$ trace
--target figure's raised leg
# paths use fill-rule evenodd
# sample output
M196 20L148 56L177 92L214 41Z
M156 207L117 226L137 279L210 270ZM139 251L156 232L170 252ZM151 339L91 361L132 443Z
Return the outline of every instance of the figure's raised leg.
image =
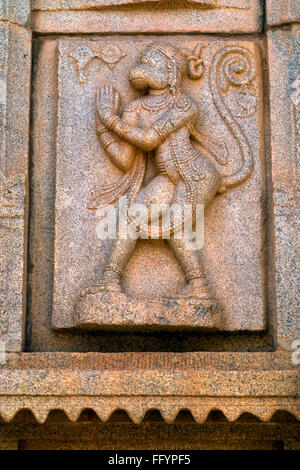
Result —
M82 296L88 293L94 294L101 291L118 292L122 292L121 282L121 278L126 265L133 253L137 241L126 237L126 239L117 239L112 241L108 260L101 279L85 291L82 292Z
M146 207L151 218L146 217L144 221L139 217L140 222L141 220L141 225L148 225L151 221L154 222L155 217L159 217L163 214L168 212L171 203L175 193L176 187L168 177L164 175L157 175L153 180L149 182L145 188L140 192L138 196L134 202L134 205L140 205ZM154 206L159 206L165 209L155 214L155 211L153 210Z
M167 242L173 251L175 256L184 272L186 283L185 287L175 294L175 297L185 298L194 297L210 300L213 300L210 291L202 265L200 258L199 252L190 249L190 243L182 239L175 239L172 234L169 241Z
M176 234L172 234L168 242L169 246L170 246L184 273L186 281L186 286L174 295L176 297L185 298L196 297L200 299L204 299L210 302L216 302L213 298L203 269L199 251L197 250L191 249L191 241L184 239L184 233L181 233L181 238L177 238ZM184 207L187 203L187 193L185 184L181 181L178 185L176 189L172 203ZM198 203L202 200L201 194L197 197L199 198ZM191 210L190 215L193 214Z
M121 279L126 265L133 253L136 243L136 239L134 239L128 234L127 238L123 239L117 233L117 240L112 240L108 259L102 277L95 285L82 292L82 297L87 293L96 293L101 291L122 292ZM140 205L150 210L152 205L163 204L167 209L172 199L175 191L175 185L169 179L162 175L158 175L141 191L136 199L129 209L133 215L135 211L134 207ZM151 220L147 214L143 219L140 215L136 217L137 225L148 227ZM135 221L134 214L132 217L132 224L134 225Z

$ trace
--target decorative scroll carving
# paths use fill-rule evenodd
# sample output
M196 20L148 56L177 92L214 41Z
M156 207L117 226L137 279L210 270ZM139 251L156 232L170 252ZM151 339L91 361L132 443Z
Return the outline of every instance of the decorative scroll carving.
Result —
M75 62L78 70L79 78L80 83L84 84L87 80L86 73L86 69L89 63L94 59L98 59L105 63L109 68L114 69L116 65L122 58L126 56L121 50L118 46L112 45L108 45L104 46L101 50L97 52L93 51L88 47L86 43L83 43L78 46L70 56Z
M247 117L254 113L256 109L256 99L255 94L251 94L251 99L248 106L240 101L241 91L236 103L240 104L240 110L232 111L226 101L226 94L229 93L230 87L237 89L243 89L242 93L247 96L247 87L251 86L255 76L255 64L249 50L243 47L229 47L219 51L213 59L210 76L210 87L215 106L238 144L243 163L238 171L231 176L222 177L222 184L220 191L226 190L226 188L239 184L246 180L252 172L253 166L253 157L252 150L247 137L235 117Z
M252 149L244 132L226 102L226 95L231 87L244 90L252 84L255 74L254 61L248 49L241 47L230 47L220 50L213 59L210 74L210 88L215 106L235 139L240 150L240 168L230 176L222 176L214 163L227 164L227 149L225 144L201 135L195 128L198 115L198 106L181 88L181 78L186 72L194 79L201 78L204 70L201 56L201 45L197 46L193 54L186 58L178 48L167 43L152 43L144 49L138 62L130 71L129 80L136 89L150 92L128 103L122 114L119 114L120 93L109 85L100 87L97 96L97 129L100 142L108 157L124 174L116 184L101 188L100 192L92 197L93 208L118 202L124 196L128 197L123 213L129 224L137 222L131 211L135 202L148 209L155 200L165 205L165 213L161 214L165 222L153 229L153 213L147 212L144 218L139 220L138 233L155 238L166 238L185 274L186 284L184 288L169 298L193 300L202 310L202 316L218 312L220 308L211 292L197 251L190 251L188 240L176 237L183 224L182 217L176 218L170 209L172 202L183 208L190 204L194 212L199 204L207 204L215 195L243 182L250 176L253 168ZM136 238L118 236L112 242L109 257L104 273L98 284L83 291L77 305L79 313L78 325L85 323L79 315L88 316L100 306L103 311L106 304L118 302L131 306L133 302L123 294L120 280L124 269L135 247ZM151 182L143 188L146 159L150 152L158 172ZM253 104L250 110L241 103L240 117L246 117L254 113ZM201 147L206 149L211 158L201 151ZM110 307L111 314L117 316L114 308ZM132 306L132 319L136 308Z

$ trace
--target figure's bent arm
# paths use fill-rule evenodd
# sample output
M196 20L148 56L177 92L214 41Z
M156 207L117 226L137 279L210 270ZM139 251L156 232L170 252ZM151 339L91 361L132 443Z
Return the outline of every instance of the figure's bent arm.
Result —
M116 135L120 138L124 139L128 143L133 145L140 149L145 151L149 151L153 149L161 143L161 139L159 135L153 127L147 128L142 128L128 123L117 116L116 116L109 120L108 124L108 128Z
M97 133L101 144L107 154L114 165L123 172L127 172L132 167L136 154L136 150L133 146L126 142L121 140L104 126L97 120Z
M173 109L169 111L153 125L147 128L143 128L130 123L116 115L105 120L104 124L115 134L122 139L144 151L148 151L152 150L160 144L170 135L178 129L195 118L198 112L198 108L193 105L188 111L182 112L176 109Z

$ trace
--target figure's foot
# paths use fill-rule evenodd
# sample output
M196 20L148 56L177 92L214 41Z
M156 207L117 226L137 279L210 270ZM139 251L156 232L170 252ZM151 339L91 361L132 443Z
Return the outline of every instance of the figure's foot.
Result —
M208 285L205 276L200 278L194 279L190 281L180 290L171 296L173 298L195 298L204 300L210 302L214 302Z
M80 296L83 297L88 294L96 294L103 291L110 292L122 292L122 290L120 278L119 274L116 273L112 271L106 271L105 270L104 275L101 281L97 284L81 291Z

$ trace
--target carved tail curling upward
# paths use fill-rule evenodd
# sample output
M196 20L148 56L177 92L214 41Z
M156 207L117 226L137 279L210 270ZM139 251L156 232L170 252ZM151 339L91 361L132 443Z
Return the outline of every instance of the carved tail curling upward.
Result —
M211 67L209 79L210 88L214 104L219 114L226 123L231 133L235 139L239 148L242 159L242 165L234 174L226 176L221 175L221 183L218 190L219 193L223 193L229 188L242 183L249 177L253 169L253 155L252 150L246 135L228 107L221 92L226 92L229 86L239 87L243 86L250 85L254 78L255 74L255 65L248 49L243 47L233 47L231 46L219 51L214 57Z

